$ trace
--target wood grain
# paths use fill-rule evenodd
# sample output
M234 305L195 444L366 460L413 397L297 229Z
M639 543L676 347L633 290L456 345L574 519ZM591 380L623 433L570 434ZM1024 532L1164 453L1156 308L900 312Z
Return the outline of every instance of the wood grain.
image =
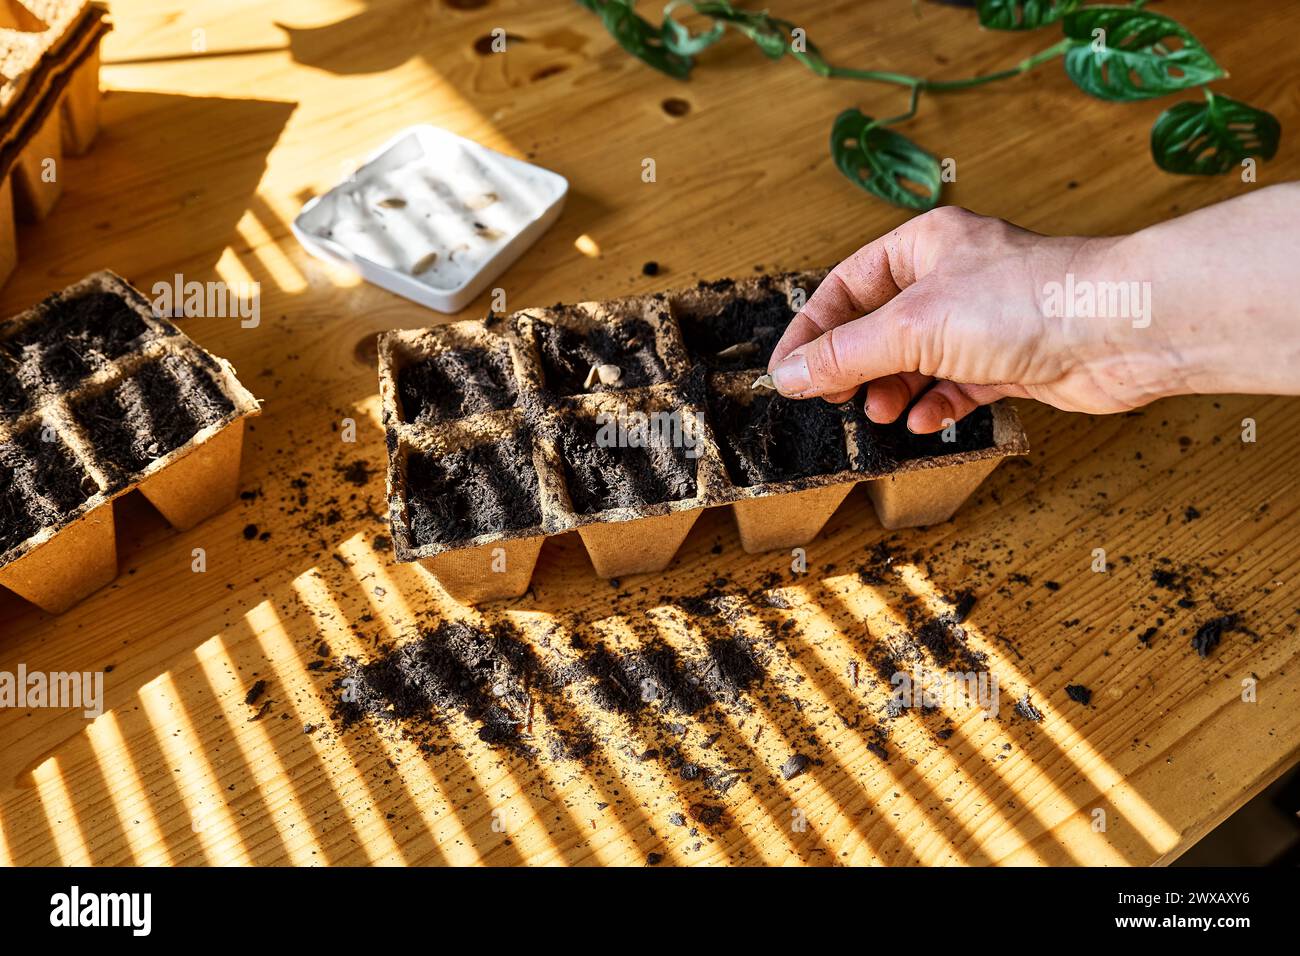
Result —
M786 554L745 555L726 513L706 513L668 573L611 587L594 578L576 541L545 546L532 593L505 613L532 635L571 611L614 641L651 627L677 648L695 640L688 622L657 595L690 593L722 574L741 596L775 570L789 610L750 609L738 628L788 616L797 623L772 654L797 694L758 694L744 723L725 717L707 757L745 771L723 800L724 818L693 836L668 821L702 799L697 784L635 756L646 732L574 699L565 705L605 743L589 764L510 757L479 742L468 722L452 721L453 746L432 757L369 727L333 732L328 681L309 669L319 641L357 655L436 616L467 618L419 573L371 547L383 506L373 333L430 323L430 313L308 258L287 230L299 206L403 125L430 121L564 173L574 188L562 220L502 280L511 307L649 291L706 277L828 264L905 219L840 179L825 149L831 117L850 104L877 115L902 111L898 90L814 79L791 63L770 64L737 39L710 52L688 85L655 74L628 58L576 4L401 2L296 2L118 0L105 52L104 132L87 157L65 160L65 195L49 219L22 231L20 266L0 297L8 314L102 266L145 286L173 277L261 282L261 325L216 318L186 320L194 339L233 362L266 411L251 427L242 486L261 493L187 533L176 533L138 500L121 502L122 574L116 583L57 620L0 597L0 670L106 670L106 714L91 723L67 710L0 711L0 863L643 863L652 852L668 863L1167 863L1297 760L1300 720L1294 581L1300 559L1294 465L1300 434L1300 402L1237 397L1172 400L1124 417L1093 418L1022 406L1033 454L1000 467L955 521L897 537L909 561L883 584L864 585L854 571L883 537L860 490L851 495L809 552L810 574L791 577ZM1184 180L1155 170L1145 145L1163 101L1122 106L1090 101L1052 66L1017 81L928 101L908 134L959 166L948 200L1052 234L1122 232L1256 188L1230 178ZM964 586L980 595L967 627L1003 686L999 719L960 709L894 719L885 761L869 751L857 718L877 719L887 691L860 663L898 630L908 600L931 610ZM978 31L967 12L923 3L779 2L835 60L952 77L1012 63L1051 40ZM1298 176L1299 54L1281 9L1263 0L1223 5L1172 1L1159 6L1184 19L1232 72L1222 91L1274 111L1287 131L1279 158L1260 167L1261 185ZM1149 577L1158 556L1216 574L1194 608L1173 608ZM1209 590L1259 636L1234 633L1205 661L1189 648L1189 633L1212 612ZM267 680L271 713L254 722L243 697L256 680ZM816 752L821 762L788 782L777 769L796 751ZM474 42L499 25L511 35L506 55L480 55ZM1036 725L1008 713L1025 692L1046 716ZM375 479L359 486L342 469L363 460ZM1091 707L1066 699L1071 682L1093 689ZM342 419L358 421L358 443L341 444ZM1106 549L1110 571L1090 571L1094 548ZM689 731L682 753L702 757L700 734ZM1239 440L1245 417L1258 422L1258 442ZM206 549L208 572L192 573L192 549ZM1242 702L1242 679L1255 677L1258 702ZM645 157L656 159L657 183L640 181ZM1166 617L1149 649L1135 636ZM690 105L684 117L664 111L670 96Z

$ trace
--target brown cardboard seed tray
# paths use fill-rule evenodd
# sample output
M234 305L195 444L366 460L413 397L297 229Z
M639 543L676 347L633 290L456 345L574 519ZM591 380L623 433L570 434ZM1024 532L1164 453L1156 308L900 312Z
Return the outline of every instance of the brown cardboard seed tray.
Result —
M864 481L882 524L893 529L947 520L1003 457L1027 453L1027 442L1015 410L1002 404L982 408L956 425L956 442L868 422L858 401L833 406L819 400L796 402L752 387L794 311L790 303L810 296L826 273L803 272L706 283L684 291L546 309L381 336L379 350L380 388L389 453L388 499L396 558L422 563L454 598L471 603L525 593L542 541L548 536L576 529L598 574L609 578L666 568L703 509L731 505L746 552L803 546L813 539L855 485ZM621 373L606 382L586 374L591 365L616 365Z
M116 569L112 500L136 488L175 526L188 529L236 498L245 418L261 411L255 399L242 387L230 365L201 349L168 320L156 317L144 296L112 272L100 271L22 314L0 322L0 584L52 613L59 613L113 579Z
M99 126L99 49L102 38L111 28L105 5L84 0L14 0L0 10L0 285L9 277L18 259L16 219L28 221L44 219L61 196L66 175L62 162L65 155L78 156L89 150Z

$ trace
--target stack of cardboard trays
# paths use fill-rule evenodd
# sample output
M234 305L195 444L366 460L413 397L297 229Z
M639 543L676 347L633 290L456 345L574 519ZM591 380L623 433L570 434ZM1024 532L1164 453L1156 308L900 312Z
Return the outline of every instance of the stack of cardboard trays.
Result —
M43 220L60 197L64 176L62 160L65 155L80 155L90 148L99 126L99 50L102 37L111 29L106 5L87 0L0 0L0 284L9 277L17 261L16 217L25 221Z

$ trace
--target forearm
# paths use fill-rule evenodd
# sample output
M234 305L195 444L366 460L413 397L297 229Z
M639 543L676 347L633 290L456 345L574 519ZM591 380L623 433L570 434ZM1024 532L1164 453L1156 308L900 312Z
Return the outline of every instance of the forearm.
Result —
M1119 281L1143 282L1150 293L1151 321L1146 328L1129 325L1124 346L1136 355L1161 355L1168 380L1167 394L1209 393L1300 394L1300 184L1286 184L1257 191L1119 239L1107 248L1100 271Z

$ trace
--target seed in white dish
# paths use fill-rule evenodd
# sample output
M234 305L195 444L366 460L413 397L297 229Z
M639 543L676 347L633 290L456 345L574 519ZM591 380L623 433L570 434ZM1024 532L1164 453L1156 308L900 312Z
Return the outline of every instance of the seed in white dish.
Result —
M435 265L439 257L437 252L430 252L417 261L411 268L411 274L417 276L426 272Z

